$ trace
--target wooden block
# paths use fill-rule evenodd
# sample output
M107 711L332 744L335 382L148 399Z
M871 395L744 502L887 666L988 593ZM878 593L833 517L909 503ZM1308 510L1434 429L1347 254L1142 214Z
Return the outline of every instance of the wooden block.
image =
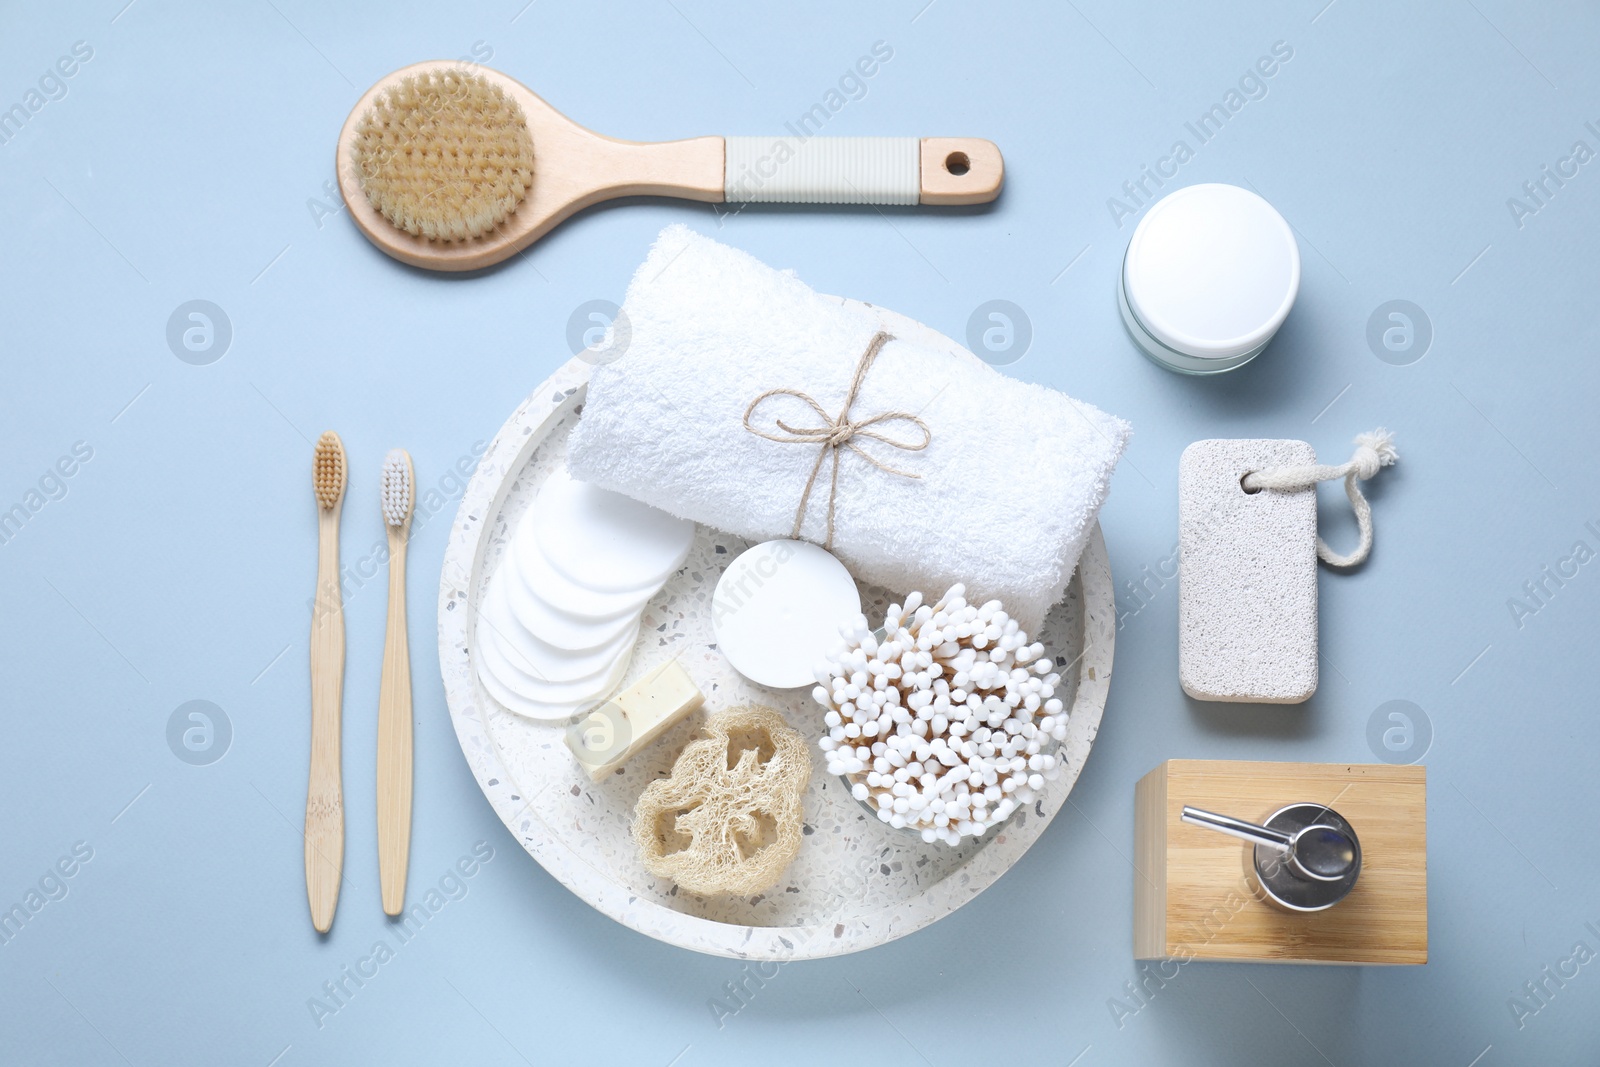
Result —
M1427 962L1426 775L1422 766L1195 760L1167 760L1136 785L1134 948L1135 958L1357 964L1421 964ZM1278 808L1297 802L1326 804L1348 820L1358 835L1363 853L1363 867L1351 895L1327 911L1307 914L1286 912L1261 899L1251 865L1251 847L1244 842L1180 820L1184 804L1260 822Z

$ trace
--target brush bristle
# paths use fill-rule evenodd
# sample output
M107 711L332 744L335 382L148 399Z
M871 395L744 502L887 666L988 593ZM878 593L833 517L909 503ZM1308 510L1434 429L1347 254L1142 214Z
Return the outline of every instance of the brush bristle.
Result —
M400 449L392 449L386 454L383 470L382 493L382 510L386 523L391 526L403 526L410 516L414 500L410 463L407 453Z
M449 69L407 76L380 94L358 124L351 157L362 189L372 206L395 226L411 235L439 241L467 241L489 234L516 210L533 183L533 142L521 107L497 85L478 73Z
M320 506L324 508L332 508L338 504L344 492L346 484L346 473L345 456L341 439L334 431L325 431L316 444L314 463L314 491Z

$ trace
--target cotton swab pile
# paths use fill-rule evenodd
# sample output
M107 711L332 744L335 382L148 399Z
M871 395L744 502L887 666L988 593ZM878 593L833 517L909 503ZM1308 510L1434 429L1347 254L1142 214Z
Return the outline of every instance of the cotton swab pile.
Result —
M1054 690L1061 680L1042 644L1032 642L996 599L979 606L966 603L964 585L954 585L936 605L923 604L920 592L889 608L879 638L863 615L840 629L845 643L819 667L813 697L825 707L829 733L819 741L830 772L850 781L854 798L876 809L879 819L896 828L919 830L924 841L958 845L963 838L980 835L1032 800L1061 767L1054 750L1066 735L1067 715Z

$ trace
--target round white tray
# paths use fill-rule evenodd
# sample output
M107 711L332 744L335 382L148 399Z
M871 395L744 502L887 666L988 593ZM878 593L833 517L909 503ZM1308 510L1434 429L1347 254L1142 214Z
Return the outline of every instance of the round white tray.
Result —
M616 921L670 944L716 955L761 960L827 957L873 947L925 927L974 898L1022 856L1063 805L1087 758L1103 712L1112 668L1115 613L1111 577L1103 537L1095 528L1064 600L1053 608L1038 639L1056 654L1070 716L1063 771L1033 804L984 836L953 849L892 828L869 816L815 756L805 807L804 845L778 886L756 897L695 897L643 870L630 831L634 803L647 783L668 773L675 756L703 720L699 714L678 725L612 776L592 785L563 742L564 728L527 721L499 706L477 680L470 638L479 600L520 515L550 472L564 462L568 435L586 395L590 364L575 357L534 390L503 426L485 453L460 505L443 562L438 615L441 671L455 731L477 781L499 817L528 852L575 894ZM807 690L777 691L755 686L736 674L715 647L708 603L722 569L748 545L744 540L701 525L686 564L649 604L625 685L676 656L705 693L709 710L755 701L776 708L813 744L823 731L822 714ZM872 307L888 331L930 349L970 359L978 358L947 338L896 313ZM892 598L881 588L862 586L868 618L880 618Z

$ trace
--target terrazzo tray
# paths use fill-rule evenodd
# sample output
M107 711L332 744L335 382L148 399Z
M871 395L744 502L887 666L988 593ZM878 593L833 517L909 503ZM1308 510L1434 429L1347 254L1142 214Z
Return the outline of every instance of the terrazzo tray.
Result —
M817 958L859 951L910 934L953 912L989 886L1028 850L1064 803L1088 756L1104 708L1112 666L1115 615L1110 571L1103 538L1095 528L1064 600L1053 608L1038 639L1054 652L1063 680L1058 692L1071 710L1061 772L1034 803L982 837L952 848L891 827L868 815L837 778L827 775L814 747L802 849L778 886L756 897L696 897L643 870L629 831L634 804L647 783L668 773L675 757L703 720L703 712L676 726L616 773L592 785L564 743L564 728L527 721L499 706L477 681L471 635L478 605L518 519L549 473L564 462L568 437L585 398L591 365L575 357L534 390L494 437L469 485L451 531L441 576L439 619L440 660L448 705L460 744L481 789L512 834L552 875L598 911L657 940L705 953L757 960ZM754 701L776 707L813 745L823 731L822 714L807 690L777 691L755 686L736 674L715 647L709 608L712 591L725 566L749 545L744 540L701 525L685 565L649 604L624 687L670 658L677 657L706 694L708 710ZM957 358L977 358L949 339L895 313L870 307L890 333ZM861 586L868 618L881 618L892 597L883 588Z

